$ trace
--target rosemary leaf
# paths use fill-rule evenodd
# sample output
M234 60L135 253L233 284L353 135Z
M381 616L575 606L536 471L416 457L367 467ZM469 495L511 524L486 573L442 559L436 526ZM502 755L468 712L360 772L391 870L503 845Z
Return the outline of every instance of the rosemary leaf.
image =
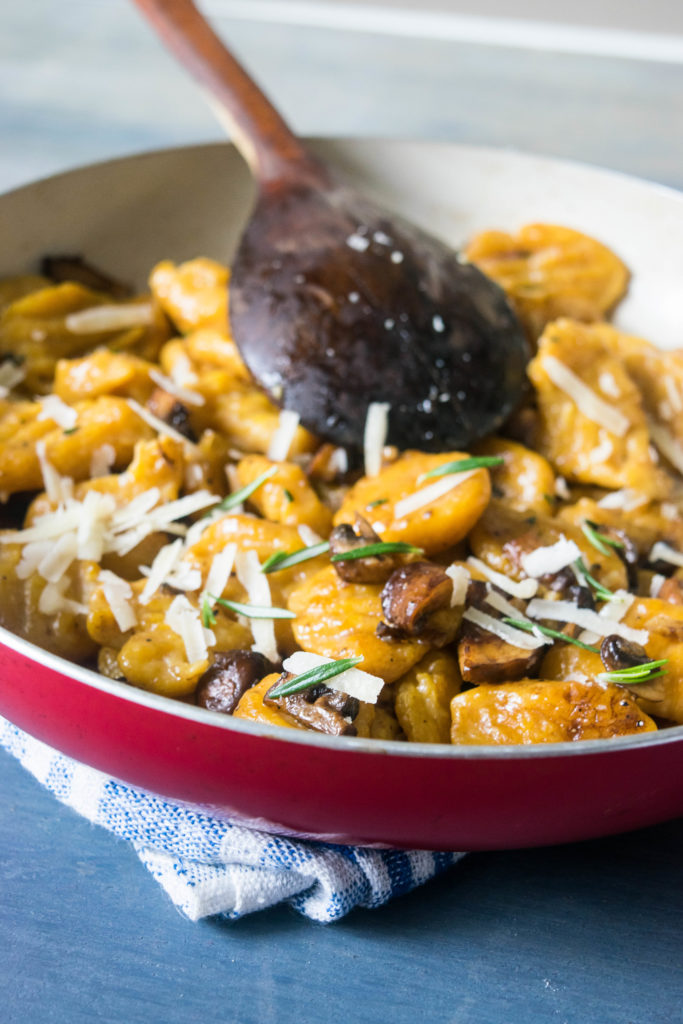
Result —
M609 538L598 530L595 524L586 519L581 525L582 531L588 540L599 552L605 556L609 556L613 553L611 549L617 548L621 549L625 548L623 542Z
M577 570L594 591L597 598L603 601L609 601L613 600L615 596L613 592L600 583L595 577L590 574L583 561L580 557L574 563Z
M668 659L661 659L656 661L652 661L622 669L599 673L595 678L601 682L611 682L623 685L636 685L649 682L665 674L664 666L668 663Z
M202 602L201 611L201 617L202 625L207 629L212 627L216 622L216 617L212 609L210 599L205 596Z
M307 689L314 685L324 682L354 667L363 660L362 655L343 659L314 667L273 689L269 693L269 697L282 697L291 695Z
M599 653L599 648L595 646L587 644L560 631L535 623L531 623L521 620L505 617L502 621L511 626L533 633L537 631L551 638L560 640L597 654Z
M358 547L348 551L335 554L330 557L332 562L346 561L395 553L401 553L424 554L424 550L404 542L377 542Z
M276 473L278 468L277 466L271 466L247 485L225 497L221 502L211 508L208 514L218 511L228 511L241 504L255 492L259 487Z
M503 456L480 456L478 457L471 457L446 463L431 470L421 475L417 481L418 484L427 479L447 475L468 471L481 468L489 468L499 466L505 462Z
M289 568L300 563L316 557L328 551L330 546L326 540L318 544L305 547L289 553L283 551L277 552L270 556L262 565L261 571L267 574Z
M238 614L248 618L279 619L295 619L295 613L287 609L268 606L259 606L246 604L225 599L209 594L207 598Z

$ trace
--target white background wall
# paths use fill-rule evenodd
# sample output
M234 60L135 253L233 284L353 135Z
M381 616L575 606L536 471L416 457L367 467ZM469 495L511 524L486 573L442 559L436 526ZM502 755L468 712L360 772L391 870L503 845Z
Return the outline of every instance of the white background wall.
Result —
M459 14L505 18L517 18L551 22L637 30L651 32L683 32L683 3L679 0L313 0L313 5L342 5L359 7L380 6L399 9L455 12ZM286 6L292 0L275 0L279 5Z

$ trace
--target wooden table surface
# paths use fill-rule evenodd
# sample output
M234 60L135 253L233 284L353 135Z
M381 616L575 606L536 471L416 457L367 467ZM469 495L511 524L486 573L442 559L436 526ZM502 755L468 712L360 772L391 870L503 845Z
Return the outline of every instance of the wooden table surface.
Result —
M82 1022L201 1022L378 1021L465 1024L676 1024L683 1019L683 821L624 836L552 849L471 855L446 876L377 911L357 911L335 926L317 926L280 907L234 923L206 921L193 925L180 916L125 843L89 825L56 802L6 754L0 756L0 1022L75 1024ZM220 27L302 133L447 139L507 146L593 162L683 188L683 65L525 50L439 39L401 37L222 18ZM124 0L27 1L3 11L0 70L0 191L61 169L123 153L221 137L196 90L174 66Z

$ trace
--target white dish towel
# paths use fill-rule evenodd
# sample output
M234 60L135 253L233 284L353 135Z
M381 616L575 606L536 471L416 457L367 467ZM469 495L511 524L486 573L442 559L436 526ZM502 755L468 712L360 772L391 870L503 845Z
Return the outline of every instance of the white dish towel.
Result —
M355 907L377 907L425 882L460 860L464 853L385 850L294 840L275 836L230 823L173 804L119 782L56 751L0 718L0 744L58 799L84 817L132 843L137 854L180 911L192 920L219 914L234 919L285 901L305 916L322 923L337 920Z

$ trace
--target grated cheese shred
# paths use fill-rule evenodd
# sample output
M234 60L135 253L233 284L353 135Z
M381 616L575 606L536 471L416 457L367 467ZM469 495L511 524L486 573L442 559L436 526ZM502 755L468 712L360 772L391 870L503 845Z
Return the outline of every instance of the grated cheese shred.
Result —
M325 684L329 688L348 695L366 703L375 704L384 685L383 679L354 667L329 678ZM300 675L309 670L332 663L334 659L321 656L310 652L298 651L283 661L284 670L295 675Z
M565 364L550 353L543 357L543 367L553 384L567 395L574 403L583 415L617 436L624 436L629 429L629 419L621 412L605 401Z
M385 402L374 402L369 405L366 416L363 445L364 451L364 461L365 475L369 477L377 476L381 470L383 451L388 432L388 418L391 405Z

